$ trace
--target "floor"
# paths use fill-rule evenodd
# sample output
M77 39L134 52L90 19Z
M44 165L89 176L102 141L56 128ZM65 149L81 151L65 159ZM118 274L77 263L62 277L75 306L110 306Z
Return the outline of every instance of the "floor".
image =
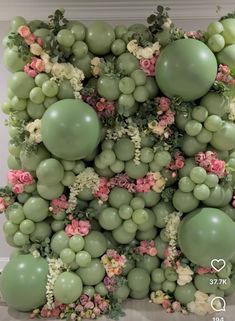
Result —
M216 314L205 317L199 317L195 315L190 315L184 316L181 314L176 313L172 314L168 314L160 307L156 305L148 303L148 300L139 300L141 301L133 300L128 300L124 305L124 309L127 315L120 320L123 321L184 321L221 321L222 316L224 321L234 321L235 309L235 295L226 300L227 302L226 312ZM7 307L4 303L0 303L0 321L20 321L29 320L29 314L21 313ZM97 320L103 321L107 319L103 317ZM219 318L213 318L217 316Z

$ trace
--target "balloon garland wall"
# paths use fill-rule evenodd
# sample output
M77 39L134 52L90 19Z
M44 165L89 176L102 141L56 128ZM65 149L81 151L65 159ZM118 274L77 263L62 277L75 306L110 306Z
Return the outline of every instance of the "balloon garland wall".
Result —
M59 9L45 22L37 20L27 21L22 17L13 17L9 32L3 40L5 66L12 73L8 82L8 98L2 109L6 115L10 138L8 164L8 185L0 190L0 210L6 217L3 230L7 242L15 249L1 276L1 292L7 304L20 311L32 312L32 317L55 317L72 321L96 317L105 314L114 319L122 316L121 303L128 298L143 299L149 296L152 303L160 305L168 312L194 313L200 315L213 313L210 302L217 296L225 297L235 292L235 200L233 194L235 179L235 102L234 98L235 72L235 14L231 14L209 24L207 31L186 32L174 26L165 8L158 6L157 11L148 18L147 25L137 24L129 26L118 25L114 27L100 20L87 26L78 21L68 21ZM210 261L222 259L227 263L220 271ZM218 299L215 303L218 309L221 303ZM211 282L223 279L227 282Z

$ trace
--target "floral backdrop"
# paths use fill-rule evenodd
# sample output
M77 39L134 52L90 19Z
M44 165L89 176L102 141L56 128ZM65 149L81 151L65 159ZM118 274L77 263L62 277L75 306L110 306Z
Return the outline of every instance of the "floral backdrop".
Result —
M7 186L0 189L0 211L6 218L3 229L6 242L14 248L10 261L3 271L0 284L1 293L8 305L20 311L30 312L32 317L55 317L72 321L90 318L94 319L103 314L115 320L124 315L120 304L128 298L143 299L149 296L151 303L160 305L168 312L194 313L203 317L221 308L221 299L235 292L235 198L234 194L235 176L235 12L209 23L206 31L185 31L174 25L169 16L169 8L158 7L147 19L147 24L119 25L114 27L103 21L95 21L87 26L78 21L67 21L62 10L56 10L45 22L37 20L28 21L18 16L12 19L9 32L3 40L5 66L12 73L8 83L8 98L2 107L10 135L8 165Z

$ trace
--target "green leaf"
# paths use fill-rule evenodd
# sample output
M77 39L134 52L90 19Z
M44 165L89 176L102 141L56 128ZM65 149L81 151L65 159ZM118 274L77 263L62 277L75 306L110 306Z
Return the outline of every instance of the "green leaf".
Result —
M157 11L161 14L162 14L164 10L163 6L159 5L157 7Z
M152 24L155 20L156 22L156 15L155 14L151 14L147 19L148 24Z

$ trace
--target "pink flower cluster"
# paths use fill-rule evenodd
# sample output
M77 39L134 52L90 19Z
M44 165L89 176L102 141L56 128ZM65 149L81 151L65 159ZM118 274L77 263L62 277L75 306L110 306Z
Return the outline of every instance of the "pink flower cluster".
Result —
M44 71L45 71L45 65L42 59L41 58L33 57L31 63L27 63L24 67L24 72L29 76L33 78L35 78L37 75L38 74Z
M79 300L81 302L75 307L75 311L80 314L78 315L82 318L90 319L88 318L94 319L108 310L110 305L108 300L104 298L99 294L95 294L93 298L91 298L87 295L86 294L82 294ZM77 316L73 319L77 321Z
M174 160L172 160L168 166L166 167L172 171L172 177L176 177L177 176L177 172L178 170L183 168L185 164L185 159L181 153L180 152L176 152L174 156Z
M218 72L216 76L216 80L219 81L220 81L226 84L233 84L235 83L235 79L232 77L230 68L226 65L220 64L218 70Z
M161 97L158 99L160 110L163 112L165 112L169 110L171 105L171 100L169 98L165 97Z
M51 201L50 204L49 210L54 214L58 214L62 212L68 208L69 206L69 204L67 200L67 197L63 194L58 198Z
M181 303L177 301L173 301L173 302L169 299L164 299L161 305L162 305L163 309L168 313L181 312L186 311L181 305Z
M159 54L157 55L156 55L149 59L143 58L140 59L140 68L149 76L154 76L155 74L155 67L157 59Z
M141 241L140 244L135 250L137 253L143 256L145 254L149 255L150 256L156 256L158 252L156 248L155 244L153 240L149 241L145 240L143 241Z
M41 46L43 45L43 40L39 37L37 37L31 32L29 27L24 25L23 25L18 28L18 33L24 40L28 45L30 45L36 42Z
M15 194L19 194L23 193L24 189L25 186L30 185L34 183L34 179L32 175L28 172L21 170L10 170L8 173L7 178L8 176L8 180L12 188L12 190Z
M117 283L117 281L115 277L111 277L111 278L107 276L106 275L103 281L104 284L109 293L111 293L115 292Z
M195 39L200 40L203 38L203 34L200 30L198 31L190 31L185 33L185 35L188 37L186 38L191 38Z
M113 101L110 101L102 97L96 103L95 108L98 113L98 114L103 115L109 113L107 114L112 114L115 110L115 105Z
M153 175L151 174L147 174L145 177L137 179L136 182L136 186L135 188L136 192L140 193L143 192L147 192L155 185L155 181Z
M87 220L79 220L73 219L71 222L71 224L68 224L65 229L65 233L70 237L71 237L74 235L79 235L84 236L88 234L90 230L91 226L90 222Z
M195 158L196 162L199 166L204 168L208 173L212 173L216 175L220 178L224 178L227 174L225 161L221 160L219 160L216 153L211 151L206 151L205 153L201 152L197 154L196 154Z
M115 277L113 276L121 275L123 271L123 269L126 263L126 258L124 255L120 255L116 250L110 249L108 250L107 250L106 254L101 257L101 260L103 264L106 271L107 276L110 278Z
M180 250L177 250L177 254L175 258L176 260L175 262L171 262L173 261L169 259L169 247L166 247L164 250L163 255L165 259L164 259L163 263L165 267L173 267L173 265L177 267L181 265L180 261L178 260L179 256L180 258L181 252Z
M1 213L5 212L8 207L9 206L14 202L14 198L10 197L6 195L7 196L2 197L1 195L0 200L0 213Z
M212 273L216 273L216 271L211 267L199 267L201 266L197 267L195 273L199 274L200 275L211 273L212 275Z

